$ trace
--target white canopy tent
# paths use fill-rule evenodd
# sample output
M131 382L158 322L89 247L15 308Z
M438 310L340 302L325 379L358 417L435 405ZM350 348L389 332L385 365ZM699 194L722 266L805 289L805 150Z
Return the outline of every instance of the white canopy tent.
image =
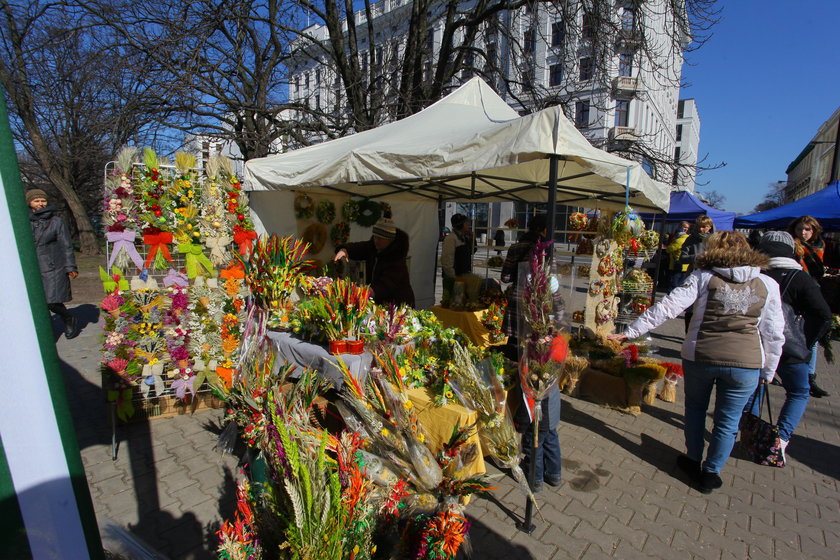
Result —
M377 128L283 154L247 161L244 186L251 191L299 191L344 199L352 196L382 199L393 204L395 224L409 233L412 244L412 277L422 279L422 290L414 283L419 307L431 304L432 293L425 294L426 283L431 293L438 228L436 224L438 203L449 201L470 201L474 202L519 201L556 203L593 208L620 209L625 206L625 183L630 182L629 203L637 210L668 211L670 188L651 179L638 164L593 147L565 116L559 106L521 117L484 82L476 77L446 97L417 114ZM284 234L297 233L289 195L282 199L253 192L252 209L265 229ZM350 239L365 239L370 233L356 227Z

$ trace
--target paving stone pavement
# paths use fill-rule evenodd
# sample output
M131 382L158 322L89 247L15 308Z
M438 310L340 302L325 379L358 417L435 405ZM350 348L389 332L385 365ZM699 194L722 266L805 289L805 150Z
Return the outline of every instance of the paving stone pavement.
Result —
M637 417L564 396L559 430L563 459L563 483L557 488L547 487L540 493L534 531L529 534L516 528L523 518L525 500L510 477L489 465L497 490L488 498L473 499L467 509L474 558L548 560L614 558L709 559L814 558L836 560L840 555L840 435L840 386L836 365L830 366L820 356L820 383L833 396L812 401L788 449L788 467L781 469L758 466L743 458L737 446L722 475L724 487L708 496L689 487L673 461L683 449L681 389L676 403L656 402ZM216 529L235 506L235 482L240 476L237 458L214 451L222 410L201 411L191 415L129 424L116 430L119 446L116 461L111 460L111 433L100 385L98 365L100 338L97 302L99 294L85 289L69 307L86 326L79 337L67 342L56 325L57 346L93 503L102 528L110 523L127 529L165 557L176 559L214 559ZM654 335L664 359L677 360L683 321L677 320L662 326ZM774 410L779 410L784 395L781 387L771 388ZM83 266L81 281L95 282L96 268Z

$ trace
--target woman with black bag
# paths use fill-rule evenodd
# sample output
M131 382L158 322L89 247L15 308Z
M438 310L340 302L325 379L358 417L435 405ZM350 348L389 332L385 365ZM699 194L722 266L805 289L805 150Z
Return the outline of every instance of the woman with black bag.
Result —
M786 398L777 419L778 445L784 460L784 452L793 433L805 412L811 387L809 380L811 355L814 344L827 332L831 324L831 312L821 293L819 285L802 267L795 258L795 241L788 232L771 231L766 233L759 243L758 250L770 257L769 268L761 271L779 284L786 319L785 340L780 361L776 371L786 391ZM758 415L766 386L762 383L750 408L753 414Z
M795 258L802 266L803 270L818 282L824 277L825 271L823 260L825 246L821 236L822 228L818 221L810 215L801 216L790 223L787 229L788 233L792 236L795 242ZM810 395L816 398L831 396L828 392L819 387L816 382L816 367L818 344L818 338L813 344L809 369Z

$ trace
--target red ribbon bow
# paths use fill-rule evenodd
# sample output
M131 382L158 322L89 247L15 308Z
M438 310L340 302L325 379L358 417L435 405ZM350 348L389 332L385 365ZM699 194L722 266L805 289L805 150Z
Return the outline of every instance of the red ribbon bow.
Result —
M173 236L171 232L161 232L152 234L148 233L143 235L143 243L150 246L144 266L148 269L153 261L159 250L167 261L172 262L171 255L167 245L173 243Z
M252 230L245 230L239 226L235 226L233 239L239 248L239 253L242 255L246 255L252 251L252 244L257 238L257 233Z

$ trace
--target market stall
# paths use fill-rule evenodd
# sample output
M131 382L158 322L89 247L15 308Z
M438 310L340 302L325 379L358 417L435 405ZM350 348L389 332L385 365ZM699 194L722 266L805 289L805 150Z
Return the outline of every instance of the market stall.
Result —
M817 219L821 226L827 231L840 231L840 182L835 181L813 194L790 203L766 211L735 218L735 227L740 228L753 229L757 228L766 229L785 229L792 221L801 216L810 215Z
M450 201L520 201L557 203L616 211L630 204L639 211L668 211L670 187L652 180L637 163L593 147L557 106L521 117L479 78L474 78L446 97L414 115L380 127L294 151L248 161L244 183L251 194L251 207L257 227L283 235L297 235L308 223L289 219L288 213L296 193L309 195L316 203L321 199L335 198L337 206L350 199L384 200L392 205L395 225L410 232L413 282L419 307L426 308L435 303L429 279L434 277L438 225L437 208L440 203ZM370 229L351 230L351 239L369 238ZM550 230L556 229L551 215ZM447 130L444 142L440 130ZM332 254L327 249L322 259Z

